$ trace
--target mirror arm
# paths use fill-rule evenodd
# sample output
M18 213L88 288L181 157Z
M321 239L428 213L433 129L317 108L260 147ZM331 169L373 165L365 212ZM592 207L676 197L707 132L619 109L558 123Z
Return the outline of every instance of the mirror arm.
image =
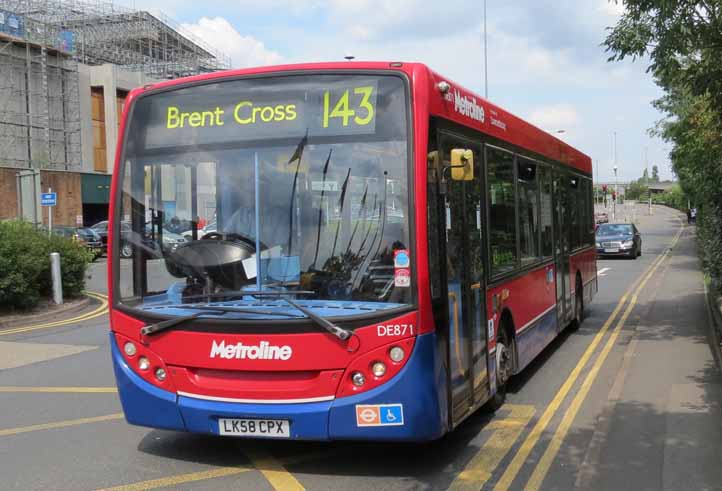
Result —
M447 183L446 174L450 169L457 168L465 168L467 164L462 164L460 165L446 165L442 166L440 179L439 186L439 193L442 195L446 195L447 191Z

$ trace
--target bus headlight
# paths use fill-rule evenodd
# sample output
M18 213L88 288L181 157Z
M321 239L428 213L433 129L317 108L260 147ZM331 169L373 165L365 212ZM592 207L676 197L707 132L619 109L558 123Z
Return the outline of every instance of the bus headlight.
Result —
M165 380L167 375L165 370L162 368L157 368L155 372L155 375L158 380L162 382L163 381Z
M146 382L166 390L174 391L175 387L172 381L171 373L161 358L146 345L139 343L136 339L131 339L119 333L115 333L116 346L124 360L131 369Z
M124 351L127 356L131 357L135 355L137 351L135 345L131 342L127 342L124 346Z
M355 386L359 387L364 385L366 381L365 376L360 372L354 372L351 377L352 381Z
M336 394L338 398L359 394L376 388L385 383L389 382L401 372L408 361L412 358L411 354L417 337L412 337L398 340L371 350L359 356L350 362L343 376L343 381L339 384Z
M404 359L405 355L404 349L398 346L393 346L389 352L389 356L394 363L398 363L400 362Z
M375 377L382 377L385 375L386 371L386 365L382 362L375 362L372 366L372 372Z

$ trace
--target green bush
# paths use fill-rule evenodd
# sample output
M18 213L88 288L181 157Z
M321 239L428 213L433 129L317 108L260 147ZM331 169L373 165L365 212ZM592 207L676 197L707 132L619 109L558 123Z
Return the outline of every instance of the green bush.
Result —
M36 305L42 297L50 297L52 288L49 257L50 252L58 252L61 257L61 269L64 296L70 298L80 295L84 287L85 273L87 266L92 260L92 254L82 245L70 239L58 236L48 237L47 233L38 231L30 224L18 221L0 222L0 310L30 309Z
M722 205L718 204L708 204L700 209L697 224L698 236L703 264L708 273L717 280L716 285L722 288L722 270Z

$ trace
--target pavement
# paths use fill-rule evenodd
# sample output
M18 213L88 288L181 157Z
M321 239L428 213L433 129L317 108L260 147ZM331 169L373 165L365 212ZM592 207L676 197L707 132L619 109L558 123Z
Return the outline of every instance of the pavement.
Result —
M644 206L627 209L643 235L643 255L637 259L599 260L600 290L578 331L567 330L529 367L512 381L506 404L494 414L477 412L445 438L426 444L270 442L193 435L129 426L123 419L114 384L108 344L108 320L100 301L72 322L32 326L26 331L0 330L0 489L104 489L127 490L153 489L366 490L446 489L493 490L722 490L722 379L711 349L702 275L696 255L695 232L675 211L656 206L651 217ZM104 259L93 264L88 289L105 293Z

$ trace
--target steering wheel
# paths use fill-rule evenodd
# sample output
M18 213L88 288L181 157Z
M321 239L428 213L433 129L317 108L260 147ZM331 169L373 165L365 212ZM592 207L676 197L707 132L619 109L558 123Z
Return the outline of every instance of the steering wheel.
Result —
M235 234L224 234L213 232L203 238L209 240L199 240L183 243L165 257L165 264L169 273L175 277L192 279L196 281L205 281L207 277L215 283L227 289L237 290L252 280L246 276L242 262L256 254L255 243L248 238Z

